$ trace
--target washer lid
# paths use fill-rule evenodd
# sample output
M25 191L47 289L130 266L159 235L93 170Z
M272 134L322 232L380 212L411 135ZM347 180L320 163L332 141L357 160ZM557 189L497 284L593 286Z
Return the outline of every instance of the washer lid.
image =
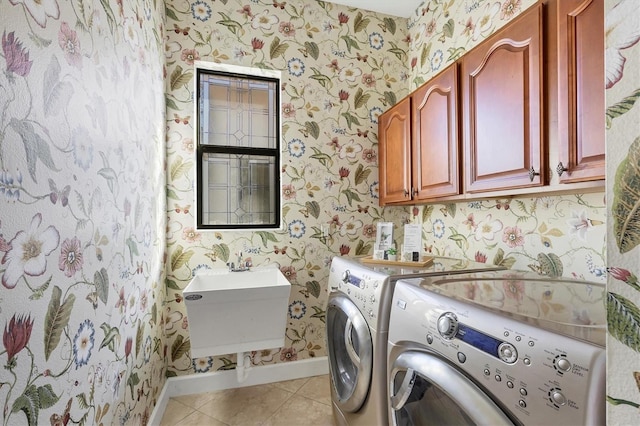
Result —
M525 322L529 322L545 328L597 343L601 340L599 334L605 335L607 322L605 306L606 292L606 284L565 278L550 278L527 272L507 270L501 271L485 272L444 277L430 277L422 279L418 284L422 288L462 301L478 305Z

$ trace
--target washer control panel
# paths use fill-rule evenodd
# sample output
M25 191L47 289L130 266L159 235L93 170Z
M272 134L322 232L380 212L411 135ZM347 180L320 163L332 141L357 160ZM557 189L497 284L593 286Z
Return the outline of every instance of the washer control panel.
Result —
M396 285L391 309L389 335L389 346L410 344L439 355L448 360L483 389L524 424L599 424L605 422L605 351L602 347L563 335L490 311L399 281Z
M340 292L346 295L351 299L368 321L370 326L375 326L379 318L382 288L388 281L388 276L349 264L342 265L340 262L333 261L331 267L329 279L329 287L331 292Z

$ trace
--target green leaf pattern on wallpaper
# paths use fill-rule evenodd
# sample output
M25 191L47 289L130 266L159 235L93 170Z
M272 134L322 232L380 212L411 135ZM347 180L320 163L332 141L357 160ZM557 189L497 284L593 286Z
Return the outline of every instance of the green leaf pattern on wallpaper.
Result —
M614 187L614 200L612 208L615 237L620 253L626 253L635 247L640 243L640 138L636 138L629 150L628 156L620 164L617 170Z

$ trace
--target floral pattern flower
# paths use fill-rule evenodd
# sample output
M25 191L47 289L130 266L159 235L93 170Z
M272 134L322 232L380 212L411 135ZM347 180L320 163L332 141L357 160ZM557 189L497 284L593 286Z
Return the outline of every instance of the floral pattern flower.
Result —
M193 18L203 22L207 21L211 18L212 12L211 6L207 3L201 0L197 0L191 4L191 10Z
M288 348L284 348L281 353L280 358L281 361L296 361L298 357L298 355L297 351L294 347L290 347Z
M275 15L272 14L266 9L261 12L253 16L251 23L251 28L255 30L260 29L264 31L271 31L272 27L279 22L279 18Z
M300 76L304 73L305 69L305 65L304 64L300 59L296 58L291 58L287 63L288 70L290 74L296 77Z
M33 61L29 60L29 52L22 47L22 43L15 38L15 32L11 32L7 35L5 30L2 37L2 47L6 63L6 71L25 77L29 74Z
M76 369L88 363L94 344L94 336L95 332L93 323L88 318L81 323L77 332L73 340L73 353Z
M502 240L511 248L513 248L524 245L524 238L521 229L516 226L512 227L506 227L504 231Z
M9 243L11 249L3 256L1 264L6 266L2 279L2 284L7 288L14 288L19 280L23 275L34 276L40 276L45 272L47 264L46 257L59 246L59 234L55 227L51 226L41 231L40 227L42 220L42 215L38 212L32 219L28 230L24 231L19 231Z
M436 238L441 238L444 236L445 230L445 225L442 219L436 219L433 223L433 233Z
M17 318L15 313L9 322L5 327L3 335L3 342L7 355L7 359L9 366L13 359L20 351L26 347L29 342L31 333L33 326L33 321L30 316L30 315L25 318L23 314Z
M293 157L299 158L303 156L305 152L305 145L303 141L297 138L293 138L288 144L288 150L289 154Z
M60 270L64 272L66 277L71 277L82 268L84 262L80 241L76 236L72 240L65 239L61 247L61 251L58 264Z
M295 220L290 223L288 228L289 232L289 235L293 238L300 239L304 235L306 231L306 227L304 223L300 220Z
M59 18L60 12L57 0L42 0L38 1L28 0L9 0L12 5L22 4L39 26L45 29L47 21L47 17L50 17L56 20Z
M63 50L66 59L69 64L79 69L82 69L82 58L80 45L80 41L75 30L72 30L66 22L62 22L58 36L59 47Z
M384 39L381 34L377 32L374 32L369 35L369 43L372 48L378 50L382 49L384 45Z
M587 217L585 211L577 212L572 210L572 217L566 222L569 227L569 231L570 235L577 235L582 241L586 240L586 236L588 231L592 226L591 221Z
M202 357L200 358L196 358L192 360L193 364L194 371L197 373L203 373L209 371L213 366L213 358L211 357Z
M497 219L493 219L491 213L485 217L486 218L478 223L474 233L474 237L476 241L486 240L489 241L493 241L495 237L495 234L502 230L503 226L502 222Z
M297 300L298 301L295 301L289 305L288 310L290 318L299 320L300 319L305 315L307 309L305 304L301 301Z

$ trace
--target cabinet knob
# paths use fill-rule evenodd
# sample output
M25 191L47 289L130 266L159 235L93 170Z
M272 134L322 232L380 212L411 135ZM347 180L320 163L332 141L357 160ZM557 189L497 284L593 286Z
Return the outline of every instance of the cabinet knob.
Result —
M562 162L559 162L556 168L556 171L559 177L562 176L563 173L568 171L568 168L565 167Z
M414 188L413 187L411 193L412 197L414 197L418 194L418 190Z
M540 173L535 171L535 170L532 165L529 171L529 177L531 182L533 182L535 176L539 176L540 174Z
M404 191L404 195L405 197L409 197L409 192L406 188Z

